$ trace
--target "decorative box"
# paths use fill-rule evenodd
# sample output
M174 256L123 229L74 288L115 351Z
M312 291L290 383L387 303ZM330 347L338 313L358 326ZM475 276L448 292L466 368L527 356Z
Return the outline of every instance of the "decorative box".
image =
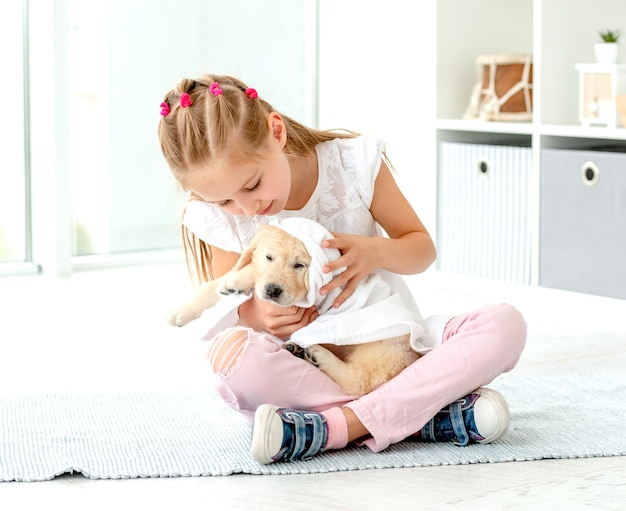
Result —
M621 123L616 101L616 95L626 94L626 65L612 64L593 64L576 64L576 69L579 73L579 120L583 126L602 125L613 128L618 127Z

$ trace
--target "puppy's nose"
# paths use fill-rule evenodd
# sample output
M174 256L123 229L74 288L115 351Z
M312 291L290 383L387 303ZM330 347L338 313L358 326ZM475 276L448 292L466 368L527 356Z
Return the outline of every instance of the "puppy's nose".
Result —
M273 298L273 299L277 298L281 295L283 291L281 287L274 284L267 284L265 287L265 292L268 298Z

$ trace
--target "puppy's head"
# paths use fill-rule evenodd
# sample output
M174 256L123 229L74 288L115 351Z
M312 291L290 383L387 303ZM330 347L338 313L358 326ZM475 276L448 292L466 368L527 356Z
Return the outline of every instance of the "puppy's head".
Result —
M284 306L290 306L305 300L309 289L308 273L311 262L311 257L301 241L278 227L270 225L260 225L248 249L251 249L250 262L254 267L255 275L255 293L258 298Z

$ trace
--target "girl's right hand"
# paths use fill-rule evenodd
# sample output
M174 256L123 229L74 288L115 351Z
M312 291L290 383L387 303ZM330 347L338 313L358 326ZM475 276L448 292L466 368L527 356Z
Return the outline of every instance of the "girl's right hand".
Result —
M254 295L251 299L243 303L239 308L240 325L248 327L258 331L263 331L271 334L283 340L287 340L297 330L309 324L317 318L318 314L316 307L304 308L295 306L283 307L267 301L259 299Z

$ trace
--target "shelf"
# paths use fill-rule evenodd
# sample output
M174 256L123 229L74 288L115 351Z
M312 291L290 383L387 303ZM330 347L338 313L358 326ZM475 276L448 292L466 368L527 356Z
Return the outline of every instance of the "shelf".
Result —
M532 134L533 130L533 124L528 122L513 123L509 122L494 122L473 120L453 119L438 119L436 122L436 129L488 133L508 133L526 135Z
M454 119L436 119L436 129L454 132L468 132L488 135L493 134L532 135L534 134L557 137L587 139L610 140L626 141L626 128L608 128L604 126L595 126L587 127L580 125L547 124L542 125L526 122L515 123L507 122L496 122Z
M547 125L540 126L540 133L544 135L573 138L588 139L613 140L620 140L626 142L626 128L609 128L602 126L585 127L581 125Z
M441 220L453 203L465 203L491 186L502 185L502 192L493 194L490 200L471 206L471 211L492 209L480 226L471 225L479 243L486 238L493 245L489 257L500 254L511 233L495 236L490 222L509 210L518 208L521 200L531 205L522 218L530 224L529 248L531 261L531 284L539 286L541 257L546 251L541 245L542 213L550 202L543 194L546 170L543 166L543 155L549 150L626 152L626 128L612 128L604 126L582 126L579 116L579 74L575 67L594 61L594 43L598 41L598 30L619 27L620 20L626 20L626 2L622 0L469 0L437 0L436 117L435 128L437 144L438 209L437 237L456 235L463 229L453 222L443 226ZM505 122L462 119L483 69L476 66L477 58L484 54L496 55L533 54L533 121L521 122ZM485 175L456 190L457 180L445 176L441 168L453 158L452 167L456 169L469 168L468 176L475 177L472 171L483 168L471 162L472 145L513 146L511 151L501 147L480 148L479 152L494 151L492 162L497 171L490 175L492 183ZM616 185L607 187L606 178L586 191L611 194L626 187L626 172L622 173L623 164L615 175ZM519 148L530 148L530 170L523 175L529 180L521 184L513 181L520 159ZM605 245L606 252L616 239L626 245L626 219L621 216L619 226ZM575 259L583 258L581 247L578 251L562 255ZM592 211L586 221L606 222ZM606 198L598 201L603 204L619 204L621 200ZM620 67L626 64L626 47L622 46ZM564 191L566 202L574 197L572 193ZM564 22L566 12L576 13ZM450 154L456 143L459 147L456 154ZM473 254L463 253L461 258L471 258ZM612 155L608 158L625 158L620 155ZM581 169L575 169L577 179Z

